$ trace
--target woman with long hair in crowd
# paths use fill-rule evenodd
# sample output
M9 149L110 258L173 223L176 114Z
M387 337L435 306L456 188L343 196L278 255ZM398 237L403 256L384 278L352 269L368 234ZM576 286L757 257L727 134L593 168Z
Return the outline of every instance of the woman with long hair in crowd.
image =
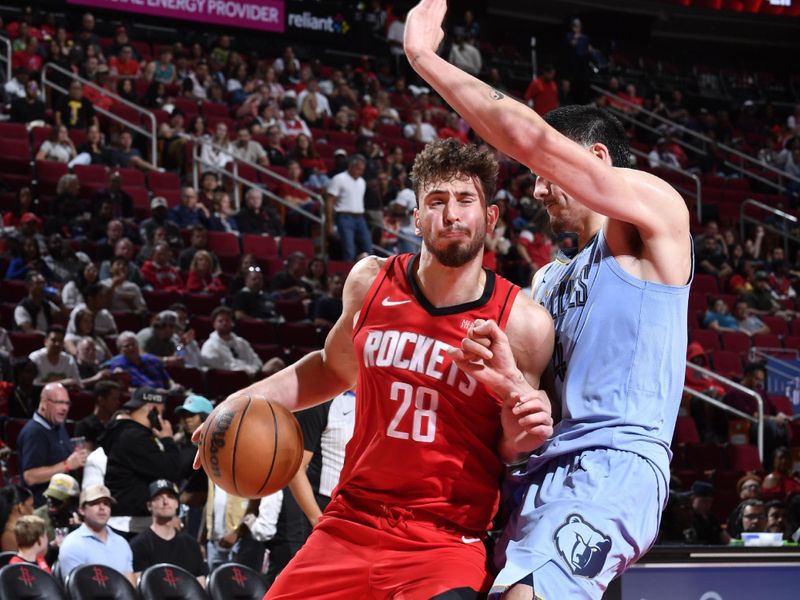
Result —
M20 517L33 514L33 494L30 489L16 484L10 484L0 489L0 527L2 527L2 533L0 537L0 552L17 551L16 537L14 533L14 525Z
M65 307L71 310L79 304L86 303L82 292L89 286L99 281L99 268L93 263L88 263L79 271L74 279L66 283L62 289L61 293L62 301Z
M78 351L78 345L81 340L88 337L95 345L96 357L100 363L111 358L112 354L103 339L95 333L94 326L94 314L89 308L83 308L78 311L75 317L75 332L66 334L64 340L64 349L74 357L77 357Z
M212 293L210 294L224 293L226 290L225 286L219 278L212 273L213 265L213 261L209 252L205 250L199 250L194 254L190 266L186 286L186 291L190 293Z

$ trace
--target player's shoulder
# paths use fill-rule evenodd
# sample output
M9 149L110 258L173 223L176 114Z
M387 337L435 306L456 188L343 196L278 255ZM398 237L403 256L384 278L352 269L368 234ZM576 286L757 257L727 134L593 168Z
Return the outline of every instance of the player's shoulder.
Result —
M353 267L346 279L344 290L344 299L353 303L360 304L366 296L372 284L381 272L389 259L372 255L359 260Z
M554 327L552 318L549 312L525 293L519 292L515 298L511 309L506 327L506 332L511 342L528 342L532 339L540 339L553 331Z

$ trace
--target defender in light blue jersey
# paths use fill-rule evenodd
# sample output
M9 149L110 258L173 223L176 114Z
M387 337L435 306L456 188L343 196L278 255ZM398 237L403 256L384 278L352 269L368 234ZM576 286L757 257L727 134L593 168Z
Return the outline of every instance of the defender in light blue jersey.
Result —
M554 110L545 118L453 66L435 53L444 33L440 26L446 11L446 0L422 0L406 19L404 47L411 65L489 144L526 165L537 175L535 197L546 206L554 232L575 232L579 238L575 256L561 256L534 278L534 298L550 310L556 329L551 402L561 408L561 419L550 437L517 474L513 498L517 503L495 554L499 571L492 593L507 600L600 598L609 582L649 549L656 537L668 490L669 447L684 382L688 291L693 265L688 211L682 198L669 184L651 174L630 169L630 152L624 128L613 116L593 106L570 106ZM512 380L520 376L506 360L508 341L501 334L476 335L473 329L459 351L460 365L480 380L485 373L502 373ZM519 398L523 407L542 398Z

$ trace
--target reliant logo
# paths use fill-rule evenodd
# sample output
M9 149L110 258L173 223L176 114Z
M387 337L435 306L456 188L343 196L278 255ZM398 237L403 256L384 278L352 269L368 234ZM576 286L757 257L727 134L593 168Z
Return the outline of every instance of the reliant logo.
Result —
M334 17L319 17L312 15L308 10L300 14L290 12L287 16L287 24L292 27L320 32L345 35L349 32L350 28L349 24L342 15L338 14Z

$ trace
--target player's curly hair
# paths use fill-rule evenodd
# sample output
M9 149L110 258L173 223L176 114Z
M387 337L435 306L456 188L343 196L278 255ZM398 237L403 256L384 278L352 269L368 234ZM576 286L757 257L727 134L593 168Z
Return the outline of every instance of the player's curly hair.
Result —
M416 156L410 177L415 195L419 206L420 192L424 187L432 182L449 180L461 176L476 178L480 183L487 205L493 203L498 173L498 163L490 152L479 150L474 144L463 144L453 138L432 141Z

